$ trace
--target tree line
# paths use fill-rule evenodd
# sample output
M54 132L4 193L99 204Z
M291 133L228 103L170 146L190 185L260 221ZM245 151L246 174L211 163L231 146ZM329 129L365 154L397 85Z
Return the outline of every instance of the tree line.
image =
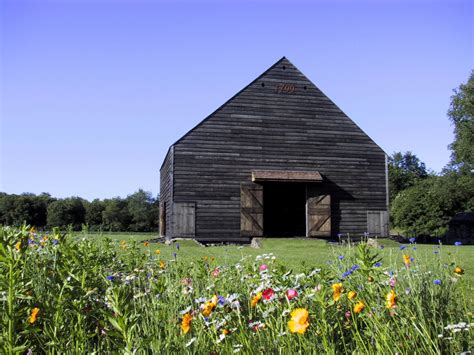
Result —
M116 197L109 199L96 199L89 201L80 197L71 197L60 199L52 197L50 194L44 193L38 195L27 193L17 195L0 192L0 224L7 225L20 225L24 223L43 229L57 226L65 228L70 226L75 230L87 229L93 231L121 231L144 232L158 231L159 221L159 197L153 197L151 193L141 189L125 198Z
M389 159L389 184L392 225L401 229L406 233L442 236L447 230L449 220L458 212L474 211L474 73L472 71L468 81L457 88L452 96L448 116L454 128L454 142L448 146L451 151L451 159L440 174L427 171L426 166L411 152L402 153L397 151Z

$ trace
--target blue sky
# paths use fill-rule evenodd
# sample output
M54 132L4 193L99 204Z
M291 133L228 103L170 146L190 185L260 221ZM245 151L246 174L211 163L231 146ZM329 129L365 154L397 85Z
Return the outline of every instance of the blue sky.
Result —
M283 56L287 57L388 153L411 150L431 169L439 172L449 160L448 144L453 140L452 128L446 115L453 89L466 80L474 66L474 10L472 1L269 1L46 1L2 0L0 4L1 91L0 96L0 190L10 193L33 192L48 192L57 197L80 196L88 199L128 195L141 187L156 194L159 190L159 169L168 146Z

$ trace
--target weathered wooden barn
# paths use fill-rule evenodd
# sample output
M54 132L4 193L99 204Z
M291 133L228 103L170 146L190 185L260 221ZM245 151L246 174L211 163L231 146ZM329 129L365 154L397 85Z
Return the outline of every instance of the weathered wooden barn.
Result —
M366 232L378 235L386 235L388 231L388 212L387 157L383 150L285 57L276 63L187 133L170 147L160 170L161 222L161 235L168 238L187 237L208 242L246 242L252 237L282 237L295 236L318 237L334 237L340 234L360 235Z

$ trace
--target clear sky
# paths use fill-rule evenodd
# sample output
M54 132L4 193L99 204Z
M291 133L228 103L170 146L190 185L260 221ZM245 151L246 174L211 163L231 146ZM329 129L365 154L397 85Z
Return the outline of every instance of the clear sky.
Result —
M473 0L427 1L256 1L118 1L108 0L46 1L0 0L1 98L0 191L11 193L31 192L35 193L48 192L57 197L80 196L89 199L127 195L141 188L157 194L159 190L159 169L168 147L196 124L283 56L287 57L388 153L411 150L434 171L440 171L449 159L448 144L453 140L452 127L446 115L453 89L466 80L474 66L473 32L474 12Z

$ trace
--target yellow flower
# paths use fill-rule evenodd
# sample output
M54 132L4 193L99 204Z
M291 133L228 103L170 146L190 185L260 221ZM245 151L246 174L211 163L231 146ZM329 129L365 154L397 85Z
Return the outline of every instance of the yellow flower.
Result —
M458 266L454 269L454 273L461 275L464 274L464 269Z
M358 314L361 313L364 309L365 308L365 304L361 301L359 301L354 307L354 313Z
M18 251L22 250L21 249L21 241L17 242L15 245L15 249Z
M290 315L291 315L291 319L288 323L288 327L289 327L291 333L297 333L301 334L305 333L306 330L309 325L309 320L308 322L309 315L307 310L303 308L299 308L294 310L293 310Z
M127 242L124 240L123 239L120 243L121 250L122 249L124 249L124 251L127 247Z
M259 292L252 298L251 302L251 306L254 307L256 306L261 299L262 298L262 294L263 293Z
M353 291L349 291L351 292L348 292L347 296L349 300L353 300L357 295L357 292Z
M333 290L333 299L334 301L338 301L340 299L342 292L342 283L336 283L331 286Z
M162 270L163 269L166 267L166 263L162 260L160 260L159 266Z
M396 305L396 301L397 297L393 289L386 295L386 308L390 309L395 307Z
M142 244L146 247L148 247L150 243L147 241L146 241Z
M181 327L183 334L187 334L189 332L190 328L190 324L193 318L189 313L186 313L183 317L181 325Z
M411 262L410 257L407 255L403 255L403 259L406 266L409 266Z
M39 308L36 307L32 309L31 314L28 321L29 321L30 324L32 324L36 322L38 313L39 313Z
M162 252L158 249L156 249L155 252L156 255L160 255L161 253Z

